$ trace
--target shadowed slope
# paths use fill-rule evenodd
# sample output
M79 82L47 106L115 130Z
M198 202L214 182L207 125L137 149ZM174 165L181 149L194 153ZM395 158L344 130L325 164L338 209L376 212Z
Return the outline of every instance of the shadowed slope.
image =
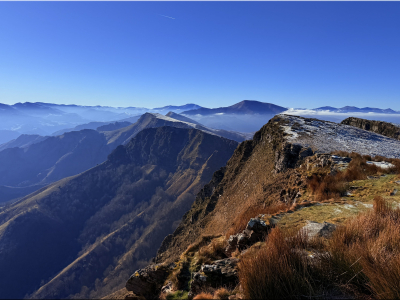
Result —
M59 181L21 200L0 212L0 280L5 287L1 293L6 297L22 297L27 293L32 293L42 285L40 289L33 294L32 298L64 298L74 296L82 298L103 296L123 286L124 280L133 270L146 264L150 258L154 256L164 236L173 231L177 223L193 202L194 196L206 182L210 180L214 171L226 163L236 147L236 142L211 135L192 129L182 129L170 127L143 130L125 146L119 146L110 154L106 162L79 175ZM24 282L23 288L14 289L14 284ZM48 258L40 252L52 251Z

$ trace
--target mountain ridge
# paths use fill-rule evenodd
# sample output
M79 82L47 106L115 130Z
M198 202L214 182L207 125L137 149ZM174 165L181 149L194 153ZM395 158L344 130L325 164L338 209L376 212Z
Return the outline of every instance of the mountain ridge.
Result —
M120 145L109 155L107 161L81 174L60 180L0 210L0 237L1 241L0 274L3 283L10 282L10 289L3 290L2 294L11 297L22 297L37 290L31 297L36 298L64 298L78 294L81 298L105 296L108 291L119 287L124 282L118 279L128 276L130 269L140 266L154 255L166 232L172 232L174 223L178 221L194 200L193 196L211 177L218 165L222 166L229 158L236 147L236 142L194 129L187 129L164 126L142 130L126 146ZM24 252L25 248L36 249L40 248L38 243L59 244L61 248L56 248L56 253L43 255L34 251ZM29 289L17 292L13 283L22 280ZM21 272L26 275L21 278L20 270L33 267L35 265L35 272ZM18 271L12 272L5 266L19 265ZM86 286L90 290L81 290L82 286ZM31 236L28 240L24 239L25 234ZM24 228L19 228L17 224L24 224ZM109 274L119 274L114 278ZM47 255L51 255L46 263ZM40 284L41 279L46 283Z

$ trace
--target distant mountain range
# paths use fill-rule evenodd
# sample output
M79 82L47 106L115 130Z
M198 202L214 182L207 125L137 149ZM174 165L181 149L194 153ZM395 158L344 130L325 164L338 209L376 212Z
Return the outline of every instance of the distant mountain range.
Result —
M393 114L400 114L400 112L399 111L395 111L389 108L387 109L374 108L368 107L360 108L352 106L346 106L341 108L337 108L329 106L325 106L323 107L316 108L313 110L320 111L329 111L337 113L349 113L353 112L362 113L372 113Z
M253 133L275 115L288 109L275 104L251 100L244 100L231 106L215 108L207 108L194 104L187 104L178 106L170 105L151 109L142 107L121 107L99 106L66 105L38 102L34 103L28 102L11 105L0 104L0 145L7 142L21 134L57 135L70 131L79 129L94 129L95 123L106 125L106 123L125 122L135 123L139 116L147 112L165 114L171 111L175 113L187 116L208 127L232 131ZM347 113L378 113L390 116L396 116L400 113L391 109L363 108L348 106L341 108L335 108L331 106L326 106L311 110L316 112ZM344 119L336 116L329 119L337 121ZM391 119L385 119L381 121L396 121ZM299 115L307 116L305 111Z

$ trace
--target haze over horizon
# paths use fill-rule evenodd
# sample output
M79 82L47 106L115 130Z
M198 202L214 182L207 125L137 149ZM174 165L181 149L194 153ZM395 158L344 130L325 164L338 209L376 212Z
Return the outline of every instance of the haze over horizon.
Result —
M0 2L0 38L6 47L0 47L0 64L2 68L0 75L0 103L34 102L125 107L130 106L151 108L192 103L211 108L229 106L246 99L272 103L285 107L301 107L314 108L324 106L342 107L346 106L390 108L400 110L398 98L400 90L400 60L399 55L400 3L396 2L159 2Z

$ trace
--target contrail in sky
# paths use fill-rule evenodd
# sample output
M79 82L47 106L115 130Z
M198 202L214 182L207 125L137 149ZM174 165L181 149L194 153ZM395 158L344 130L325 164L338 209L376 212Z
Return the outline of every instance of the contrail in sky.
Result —
M168 16L159 14L161 15L159 16L167 17L165 18L175 19L175 18Z

